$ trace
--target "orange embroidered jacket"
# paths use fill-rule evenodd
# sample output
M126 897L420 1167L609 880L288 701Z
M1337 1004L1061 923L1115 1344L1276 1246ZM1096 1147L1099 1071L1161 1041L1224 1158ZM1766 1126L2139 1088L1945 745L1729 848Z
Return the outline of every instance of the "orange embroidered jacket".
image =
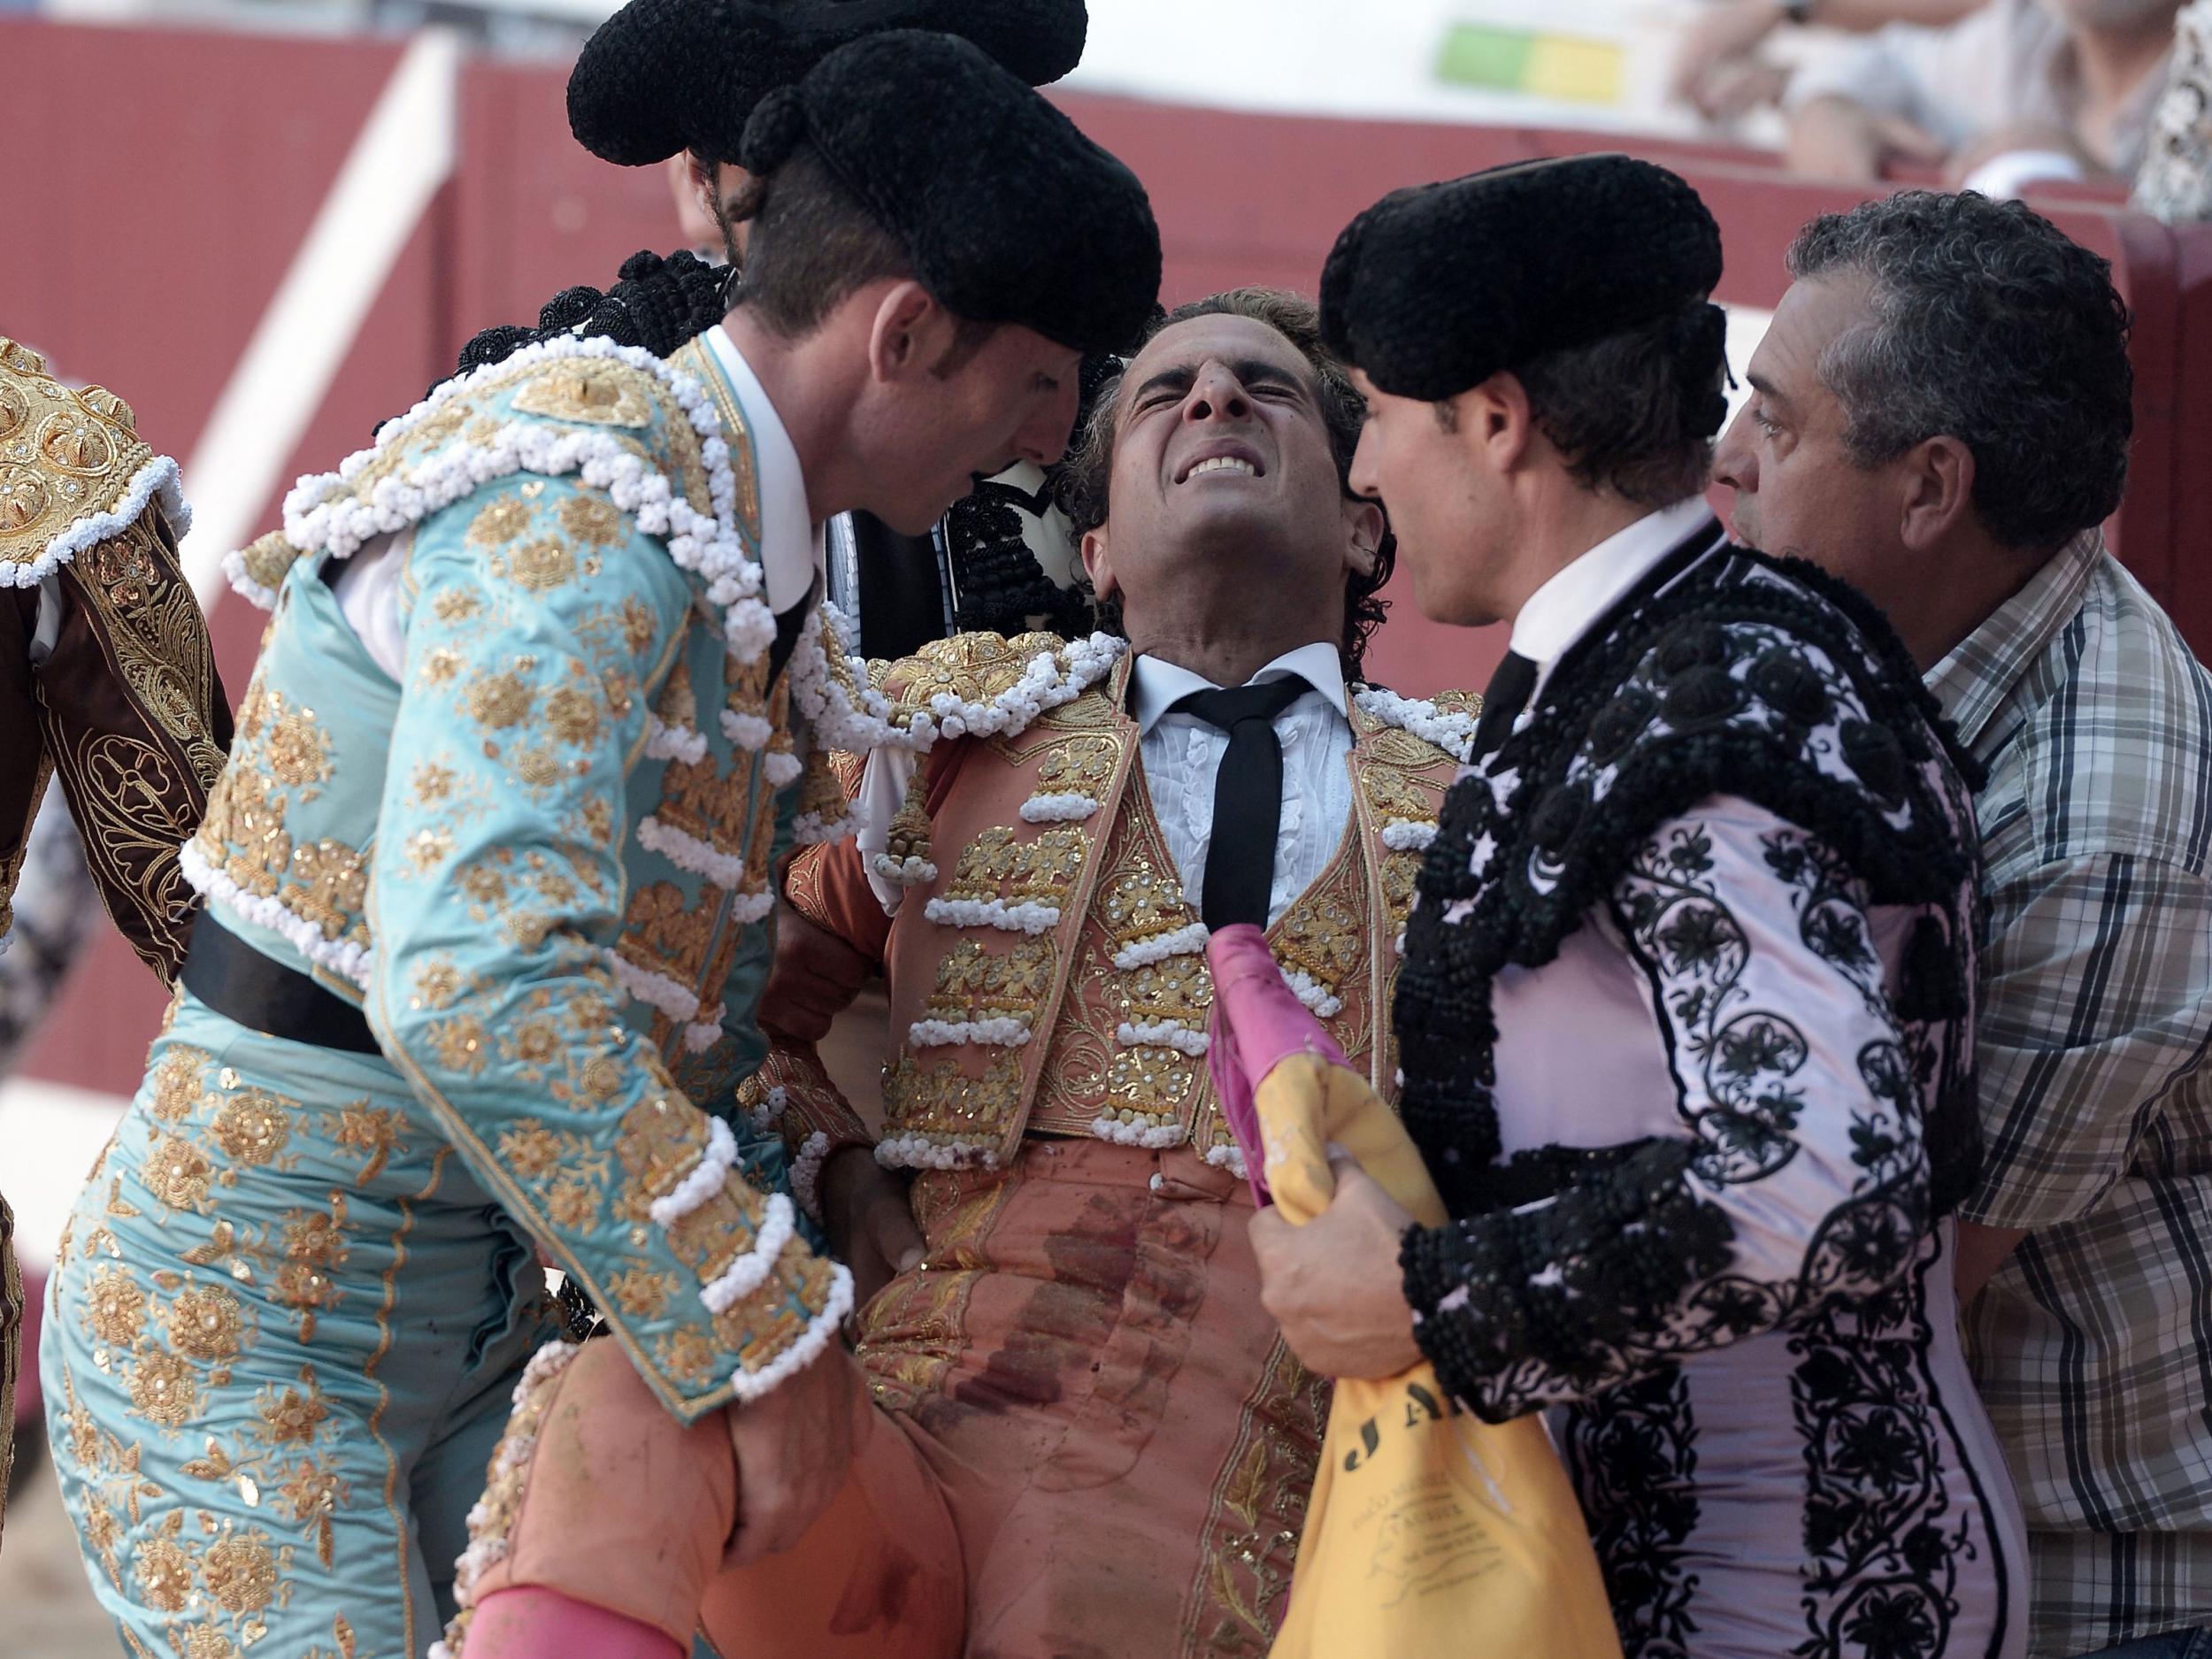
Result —
M1197 907L1184 893L1142 779L1138 726L1125 710L1126 658L1072 697L995 735L937 742L916 772L885 855L848 842L806 849L786 872L785 894L802 914L886 964L896 1051L885 1070L880 1138L831 1083L810 1046L780 1039L741 1096L757 1120L776 1122L794 1156L794 1187L807 1203L823 1159L842 1146L871 1143L889 1167L998 1166L1028 1132L1156 1146L1194 1144L1211 1163L1240 1163L1214 1098L1204 1064L1211 993ZM1267 931L1290 981L1382 1093L1395 1088L1388 1010L1416 871L1458 761L1453 751L1471 727L1471 697L1422 704L1363 687L1352 699L1354 810L1329 864ZM971 634L943 641L872 675L894 703L949 695L970 705L1054 639ZM868 879L870 861L909 887L896 917L887 917Z

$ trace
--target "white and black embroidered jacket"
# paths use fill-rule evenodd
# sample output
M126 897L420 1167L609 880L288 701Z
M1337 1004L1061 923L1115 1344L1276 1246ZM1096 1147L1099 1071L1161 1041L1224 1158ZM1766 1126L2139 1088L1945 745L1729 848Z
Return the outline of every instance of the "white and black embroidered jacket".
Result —
M1959 767L1902 647L1864 601L1805 566L1729 548L1708 556L1655 593L1637 591L1560 660L1513 736L1453 787L1422 876L1395 1013L1406 1076L1403 1110L1457 1219L1408 1236L1402 1260L1423 1344L1454 1393L1481 1415L1501 1419L1641 1377L1678 1357L1754 1336L1830 1301L1876 1294L1907 1268L1917 1240L1962 1195L1976 1162L1970 1043L1975 831ZM1591 1099L1589 1086L1616 1071L1602 1050L1621 1035L1662 1061L1660 1099ZM1588 1027L1520 1030L1510 1010L1554 1015L1551 985L1595 971ZM1502 1034L1525 1063L1502 1079Z

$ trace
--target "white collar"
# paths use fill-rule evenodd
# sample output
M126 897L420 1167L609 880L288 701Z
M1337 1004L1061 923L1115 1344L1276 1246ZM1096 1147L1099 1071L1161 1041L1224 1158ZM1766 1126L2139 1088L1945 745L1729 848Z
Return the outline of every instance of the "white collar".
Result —
M1142 734L1148 734L1175 703L1191 693L1219 688L1193 671L1151 656L1137 656L1132 664L1132 710ZM1278 657L1257 672L1247 684L1258 684L1291 675L1301 677L1348 722L1348 703L1337 646L1326 641L1314 641Z
M804 600L823 558L823 529L810 521L804 480L795 449L770 396L722 325L717 323L704 335L711 357L729 381L751 439L757 475L765 599L772 611L781 614Z
M1511 624L1510 649L1537 664L1540 674L1559 658L1632 588L1712 516L1702 496L1693 496L1638 519L1583 553L1546 581L1525 602Z

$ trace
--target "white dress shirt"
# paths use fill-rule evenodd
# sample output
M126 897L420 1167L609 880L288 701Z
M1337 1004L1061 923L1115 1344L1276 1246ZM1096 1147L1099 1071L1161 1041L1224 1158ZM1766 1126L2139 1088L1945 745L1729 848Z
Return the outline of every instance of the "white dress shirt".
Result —
M1593 547L1548 579L1525 602L1511 625L1509 649L1537 664L1539 689L1553 666L1587 629L1712 514L1702 496L1693 496L1649 513Z
M1322 873L1340 842L1353 804L1348 758L1353 741L1347 691L1335 644L1317 641L1276 657L1245 683L1260 684L1295 674L1310 686L1272 722L1283 749L1283 794L1269 905L1271 924ZM1227 734L1188 713L1170 712L1172 704L1190 693L1217 688L1197 673L1157 658L1139 655L1131 666L1131 711L1140 728L1141 769L1154 810L1191 908L1199 908L1212 834L1214 779L1227 747ZM902 749L879 749L869 758L859 802L858 845L869 865L868 880L887 914L896 915L905 890L874 872L872 856L887 846L890 821L901 805L914 759Z
M766 603L780 616L804 600L823 562L823 528L811 521L804 481L796 451L783 421L765 389L721 324L716 324L703 336L709 352L730 382L752 439L761 512L761 557L764 567Z

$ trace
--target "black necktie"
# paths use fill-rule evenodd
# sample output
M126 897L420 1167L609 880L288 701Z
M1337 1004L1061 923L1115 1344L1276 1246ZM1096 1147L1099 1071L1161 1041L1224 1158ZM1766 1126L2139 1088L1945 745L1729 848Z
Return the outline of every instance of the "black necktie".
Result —
M1509 649L1493 674L1484 694L1484 703L1474 736L1471 758L1479 759L1496 750L1509 734L1515 719L1528 703L1537 680L1537 663Z
M1275 848L1281 811L1282 762L1280 741L1272 724L1276 717L1311 687L1301 677L1286 676L1266 683L1193 693L1177 701L1170 710L1186 712L1227 733L1229 741L1216 775L1212 833L1204 876L1202 916L1210 930L1246 922L1263 927L1267 925Z

